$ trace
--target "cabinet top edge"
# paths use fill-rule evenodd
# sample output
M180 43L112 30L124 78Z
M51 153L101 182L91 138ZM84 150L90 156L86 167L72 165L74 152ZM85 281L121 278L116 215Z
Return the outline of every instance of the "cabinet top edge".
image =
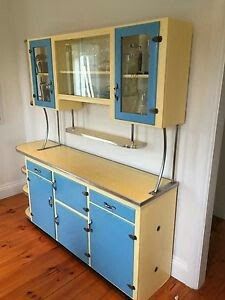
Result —
M176 187L177 183L171 183L171 180L163 178L161 187L159 193L152 195L151 192L154 189L158 176L111 160L70 147L62 145L58 147L47 149L43 151L38 151L41 147L43 141L36 141L23 144L17 146L16 150L27 157L44 164L57 171L57 170L73 178L81 181L88 185L102 190L106 192L131 203L138 206L141 206L158 197L172 188ZM50 141L49 145L53 146L57 144ZM129 189L131 185L133 189Z
M97 35L108 34L113 33L114 29L143 24L158 22L163 22L167 24L171 21L175 21L192 26L190 21L183 20L179 19L170 17L160 17L162 18L146 19L142 21L138 21L125 24L122 24L104 27L98 27L93 29L77 30L71 31L66 33L54 34L48 36L32 38L29 38L25 41L29 42L35 40L50 39L53 41L57 41L75 38L78 38L82 36L85 37Z

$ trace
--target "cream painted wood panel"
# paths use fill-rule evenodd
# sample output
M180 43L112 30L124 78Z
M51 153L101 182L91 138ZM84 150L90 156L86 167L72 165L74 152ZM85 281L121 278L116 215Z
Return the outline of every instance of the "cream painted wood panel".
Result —
M87 153L63 145L41 151L39 151L44 141L33 142L24 144L17 146L17 150L25 155L54 168L70 174L81 180L113 194L126 199L138 205L142 205L146 201L154 197L154 196L149 193L154 190L158 176L127 166ZM163 179L161 187L171 183L170 179ZM55 145L55 142L51 142L47 145Z
M171 272L171 267L173 247L174 225L175 220L176 200L177 188L174 188L141 208L140 215L140 222L139 243L138 242L139 250L139 258L137 262L138 274L138 284L137 289L138 291L137 300L146 300L169 279Z

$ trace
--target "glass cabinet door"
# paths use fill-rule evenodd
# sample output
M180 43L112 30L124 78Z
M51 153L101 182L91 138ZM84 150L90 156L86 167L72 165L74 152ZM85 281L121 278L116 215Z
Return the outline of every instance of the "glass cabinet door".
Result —
M110 99L110 39L109 35L104 35L100 36L88 37L57 41L55 42L57 71L58 89L59 94L76 96L80 97L99 98L103 100Z
M51 46L51 39L45 39L43 40L39 40L31 41L30 44L31 66L32 70L33 92L33 96L36 105L44 107L56 108L55 107L54 83L53 78L52 59Z
M158 42L153 41L153 38L159 35L160 25L159 21L152 23L120 28L116 29L116 72L115 101L115 117L118 119L154 125L155 123L155 114L157 79L158 51Z

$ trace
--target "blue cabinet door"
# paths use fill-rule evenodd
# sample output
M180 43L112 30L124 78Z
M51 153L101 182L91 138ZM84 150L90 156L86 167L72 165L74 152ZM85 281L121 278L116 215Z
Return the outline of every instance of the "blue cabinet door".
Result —
M43 39L41 40L29 41L29 48L31 63L32 74L33 92L33 97L37 106L55 108L55 99L54 86L53 71L52 58L51 43L51 39Z
M86 187L66 177L56 173L54 174L55 184L55 195L56 199L64 203L70 207L85 215L87 215L88 211L87 206L87 192Z
M52 187L52 183L28 171L29 185L29 189L31 206L32 218L32 222L35 224L52 237L55 238L55 232L54 213L53 200Z
M62 205L56 202L56 206L57 220L58 220L57 225L57 234L58 242L62 244L66 248L86 263L88 263L88 255L89 257L88 248L88 236L87 232L88 224L87 220L75 213L66 208Z
M134 226L120 218L105 210L98 207L91 203L90 208L91 221L92 221L91 227L92 231L90 235L91 261L91 267L99 273L129 296L132 297L134 291L129 286L133 287L133 270L134 248L134 240L128 236L134 234Z
M157 38L160 31L160 22L151 23L119 28L115 30L116 42L116 63L115 67L116 71L115 102L115 118L128 121L155 125L156 103L157 77L159 38Z

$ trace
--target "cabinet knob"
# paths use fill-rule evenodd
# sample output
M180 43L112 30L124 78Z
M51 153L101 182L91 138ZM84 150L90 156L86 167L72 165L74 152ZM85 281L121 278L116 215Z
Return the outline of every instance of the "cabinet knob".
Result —
M150 107L149 112L153 114L158 114L158 109L156 108L151 108Z

